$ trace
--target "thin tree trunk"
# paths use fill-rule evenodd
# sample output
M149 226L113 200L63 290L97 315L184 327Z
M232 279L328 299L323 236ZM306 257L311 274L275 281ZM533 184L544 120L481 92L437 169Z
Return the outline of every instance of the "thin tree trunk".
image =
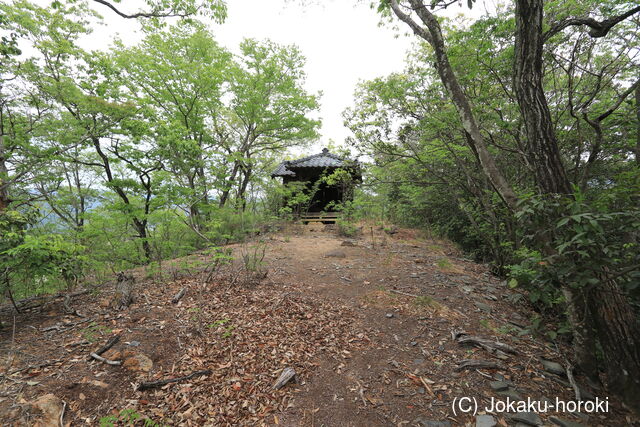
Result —
M6 165L7 157L6 151L4 135L2 129L0 129L0 213L4 212L8 207L10 202L9 193L9 186L8 182L9 176L8 169Z
M636 164L640 167L640 86L636 86L636 129L637 133L636 138Z
M189 207L189 214L190 220L193 225L196 229L200 230L200 215L198 207L196 202L193 200ZM196 190L195 179L195 174L187 176L188 186L192 193L192 195L194 198L197 192Z
M246 191L249 183L252 176L252 167L246 167L243 172L243 179L239 188L238 193L238 208L239 206L244 212L246 208Z
M12 293L11 289L11 285L8 274L8 271L5 271L3 275L4 277L5 291L12 304L14 308L17 313L21 313L21 311L18 307Z
M478 156L482 168L493 187L508 207L512 210L516 210L517 196L499 169L485 142L473 113L469 100L463 91L449 62L440 26L436 18L420 0L408 0L412 8L427 28L427 31L419 25L408 15L403 12L396 0L391 0L391 6L394 12L400 19L411 27L414 33L428 42L434 50L436 61L436 69L457 111L464 129L469 135Z
M148 240L147 226L147 222L145 220L141 221L138 219L134 218L133 222L137 232L138 232L138 236L141 240L144 254L147 261L151 261L152 257L152 250L150 244Z
M219 205L220 208L224 207L227 201L234 181L238 172L240 166L238 161L234 161L234 166L230 175L227 181L224 189L221 195Z
M84 194L82 187L82 182L79 174L78 165L74 163L74 169L73 173L75 184L79 199L79 206L76 212L76 231L82 231L84 224L84 219L86 207L86 202Z
M107 178L107 182L112 183L112 187L126 206L131 206L131 203L127 195L121 187L117 185L113 185L114 177L110 165L110 161L107 155L102 150L99 138L93 137L92 142L96 152L102 161L102 167L105 172ZM151 260L152 254L152 250L147 238L147 220L134 217L132 219L139 238L142 239L142 245L145 256L147 260ZM148 192L145 209L148 210L150 195Z
M638 96L637 92L640 87L640 78L618 97L617 101L604 112L592 120L586 111L583 114L583 118L593 129L595 133L595 140L591 147L590 154L585 164L580 185L583 191L587 189L587 184L590 177L592 166L596 161L601 151L604 141L604 134L602 126L602 122L617 110L623 102L634 90Z

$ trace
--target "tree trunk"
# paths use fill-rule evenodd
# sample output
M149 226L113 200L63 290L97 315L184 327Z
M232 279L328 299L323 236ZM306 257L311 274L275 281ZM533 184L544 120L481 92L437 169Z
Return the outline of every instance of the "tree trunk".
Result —
M636 164L640 167L640 86L636 86L636 129L637 133L636 138Z
M147 261L151 261L152 257L152 250L150 244L148 240L147 225L146 221L141 221L135 218L134 217L133 222L137 232L138 232L138 236L141 240L144 254Z
M200 179L201 185L202 186L200 199L198 201L198 206L203 208L202 209L198 208L199 212L201 227L202 227L210 220L209 197L209 185L206 178L207 176L203 167L199 167L197 171L197 175Z
M239 206L244 212L246 208L246 191L252 175L252 167L247 167L243 172L243 179L239 188L238 193L238 208Z
M220 208L224 207L228 199L233 183L235 179L240 166L238 161L234 161L234 166L230 175L227 181L224 189L221 195L219 205Z
M562 284L574 333L574 347L580 365L589 375L593 375L595 351L592 329L597 327L597 338L601 344L609 378L611 391L621 396L624 402L635 410L640 412L640 402L637 398L640 393L640 353L640 327L626 296L616 284L604 278L594 292L593 298L589 297L587 288L574 289ZM556 194L571 195L571 186L562 163L551 116L542 84L543 69L542 62L543 34L542 30L543 16L543 0L516 0L515 68L514 89L525 124L530 157L534 166L537 185L542 193L552 195Z
M542 22L543 18L543 0L516 0L516 23L514 77L514 87L516 96L525 125L530 162L533 166L537 185L544 194L571 194L572 190L563 165L558 147L552 120L543 87L543 66L542 62L543 42Z
M9 176L8 169L6 165L6 150L3 131L4 130L0 129L0 213L5 211L8 207L10 202L9 193L9 183L8 185Z
M606 367L609 389L622 397L624 403L634 411L640 414L640 345L640 323L633 308L629 303L629 297L617 283L603 275L602 280L595 293L593 308L596 312L597 335L606 359Z
M572 327L573 337L573 347L580 371L592 381L597 384L600 384L597 356L594 350L596 347L596 328L594 324L594 318L592 310L593 299L589 298L589 294L582 289L576 289L568 287L563 287L562 292L567 302L567 314Z
M117 281L115 293L111 303L111 307L116 310L122 310L127 308L134 300L134 290L135 280L133 276L120 271L117 275Z

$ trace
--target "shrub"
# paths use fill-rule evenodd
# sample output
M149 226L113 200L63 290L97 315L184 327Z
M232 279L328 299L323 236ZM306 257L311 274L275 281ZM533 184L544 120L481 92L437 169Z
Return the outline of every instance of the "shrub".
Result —
M336 223L338 230L338 235L345 237L350 237L348 238L354 237L358 234L358 230L355 224L342 220L337 220Z
M0 278L6 290L17 298L25 297L34 294L57 291L61 288L74 285L83 273L86 257L82 255L84 247L71 241L60 234L42 234L30 233L27 227L33 217L16 211L5 211L0 217L0 229L2 236L0 247Z

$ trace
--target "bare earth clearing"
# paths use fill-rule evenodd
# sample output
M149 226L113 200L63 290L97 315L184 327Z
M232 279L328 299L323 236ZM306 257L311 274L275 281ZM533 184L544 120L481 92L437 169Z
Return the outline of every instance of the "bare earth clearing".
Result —
M400 230L391 236L365 226L360 237L346 240L324 226L308 226L266 236L265 279L237 279L238 263L207 279L208 273L194 274L185 278L144 281L142 271L138 272L135 303L121 312L109 308L114 286L74 297L71 305L81 316L64 314L62 297L14 318L10 310L3 310L0 351L0 418L4 425L59 425L99 425L99 419L128 409L163 425L410 426L475 425L476 416L452 412L451 401L466 396L477 399L481 410L492 398L575 399L574 391L564 376L546 372L558 366L540 363L543 358L566 365L561 352L568 350L522 331L534 317L517 295L483 266L465 260L448 244L421 238L413 230ZM611 398L608 414L527 414L514 420L502 414L492 414L497 425L552 425L553 416L585 425L627 425L635 421ZM209 373L145 390L138 390L139 383L181 377L205 369ZM117 335L121 339L101 356L111 361L123 361L122 365L110 365L87 357ZM287 366L296 370L296 380L275 391L273 384ZM593 394L604 398L607 394L588 389L579 377L583 398ZM170 301L184 287L187 291L176 305ZM493 367L473 367L468 360L491 363ZM237 259L248 248L232 244Z

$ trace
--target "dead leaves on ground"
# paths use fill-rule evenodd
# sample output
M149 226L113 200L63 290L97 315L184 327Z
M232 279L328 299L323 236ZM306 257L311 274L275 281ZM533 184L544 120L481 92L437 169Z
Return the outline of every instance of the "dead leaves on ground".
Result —
M369 292L362 296L361 300L365 306L370 306L389 309L409 315L417 316L438 317L450 319L456 319L464 316L463 314L437 301L429 296L424 295L416 296L397 294L384 289L381 289Z
M352 334L351 327L355 316L349 307L331 305L306 297L280 293L264 287L248 290L241 287L225 291L224 285L208 287L192 287L193 298L185 298L183 302L196 300L197 304L181 304L174 327L178 328L186 350L177 364L175 372L157 372L150 380L160 379L206 368L214 370L208 377L194 379L188 383L168 385L157 391L146 392L146 396L154 398L154 408L148 409L152 418L170 419L174 422L196 425L208 424L217 425L258 424L271 422L275 413L283 410L292 404L295 384L290 384L277 391L272 388L274 381L286 367L294 367L298 381L304 381L315 365L314 360L324 354L344 358L345 350L363 344L362 339Z

